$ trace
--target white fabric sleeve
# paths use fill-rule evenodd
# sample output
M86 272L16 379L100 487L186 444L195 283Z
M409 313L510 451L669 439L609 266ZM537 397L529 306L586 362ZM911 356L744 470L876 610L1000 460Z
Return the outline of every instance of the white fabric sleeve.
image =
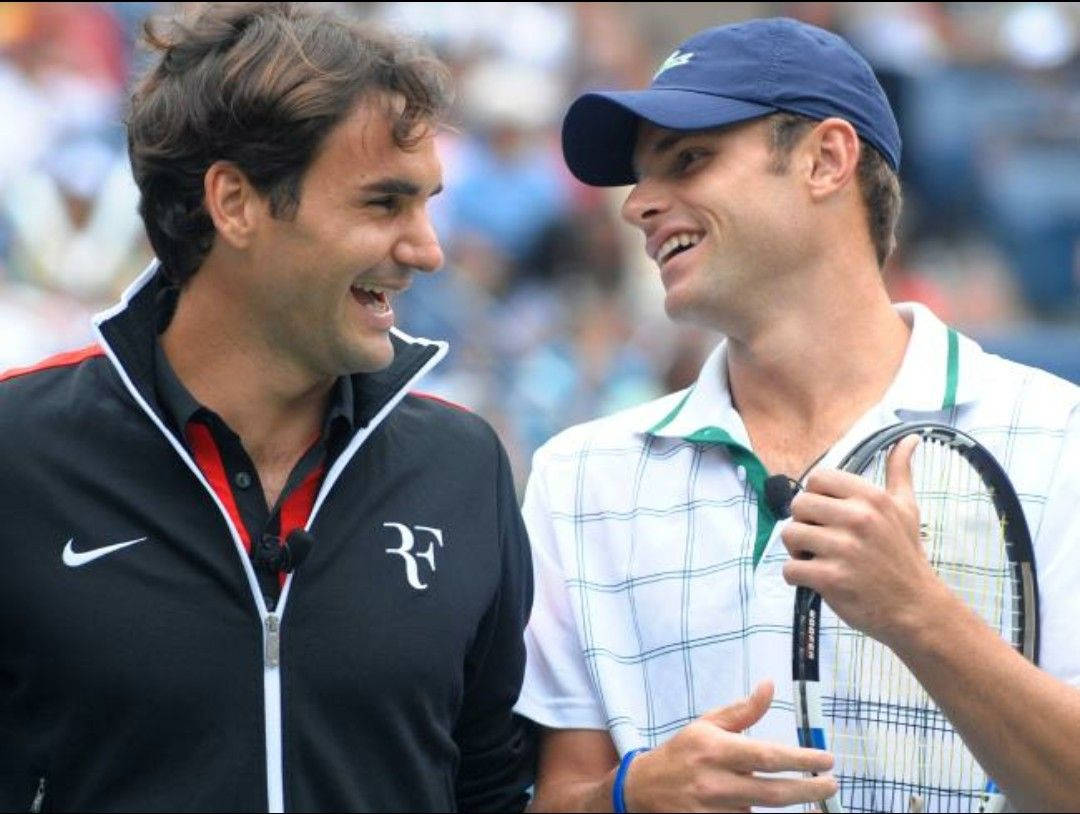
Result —
M544 480L547 475L541 449L534 458L533 468L526 490L522 511L531 544L534 575L534 602L529 623L525 632L527 656L523 687L514 711L548 728L607 729L606 719L589 676L561 559L556 523L552 515Z
M1036 574L1039 595L1040 641L1039 667L1070 685L1080 687L1080 648L1077 644L1076 625L1080 615L1080 406L1073 409L1068 422L1041 521L1034 540Z

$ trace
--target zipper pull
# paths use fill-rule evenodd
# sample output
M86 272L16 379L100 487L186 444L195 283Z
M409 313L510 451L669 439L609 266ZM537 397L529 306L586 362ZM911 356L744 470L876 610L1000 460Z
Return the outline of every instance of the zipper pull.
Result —
M37 791L29 809L32 814L37 814L42 811L45 794L45 778L43 775L39 780Z
M274 614L270 614L266 617L265 624L265 661L267 667L275 668L278 667L280 659L280 618Z

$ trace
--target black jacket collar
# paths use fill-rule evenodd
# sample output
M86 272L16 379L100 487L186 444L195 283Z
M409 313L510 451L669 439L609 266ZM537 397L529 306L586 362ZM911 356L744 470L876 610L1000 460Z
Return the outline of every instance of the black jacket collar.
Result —
M97 317L96 322L102 343L121 376L163 423L171 424L156 394L154 369L161 298L169 297L168 282L159 271L160 265L155 261L125 292L120 303ZM353 411L352 421L355 430L363 430L380 410L428 366L445 353L445 343L413 338L394 330L390 337L396 354L390 366L379 372L352 375Z

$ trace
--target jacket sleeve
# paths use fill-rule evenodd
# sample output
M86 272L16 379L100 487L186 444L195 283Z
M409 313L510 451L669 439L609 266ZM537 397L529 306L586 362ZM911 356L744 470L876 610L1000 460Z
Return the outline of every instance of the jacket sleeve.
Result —
M502 446L496 440L498 460L495 488L502 582L483 620L466 662L464 695L461 715L454 735L462 756L455 789L459 811L522 811L529 800L528 789L535 780L536 727L511 711L520 692L525 662L523 633L532 603L533 584L530 552L526 531L519 511L509 464Z

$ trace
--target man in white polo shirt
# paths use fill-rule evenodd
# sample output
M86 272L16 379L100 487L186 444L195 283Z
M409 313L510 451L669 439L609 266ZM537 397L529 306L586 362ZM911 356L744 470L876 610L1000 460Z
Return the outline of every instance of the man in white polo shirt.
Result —
M622 214L645 233L646 250L658 265L669 316L714 328L725 335L690 389L562 433L537 452L524 504L537 577L525 686L516 709L544 727L534 810L722 810L809 803L831 794L833 780L799 774L829 768L831 755L797 747L791 695L790 643L794 582L815 588L853 624L900 651L1015 807L1039 810L1079 808L1080 648L1072 631L1080 570L1080 390L1045 373L992 357L918 305L891 305L880 277L898 215L900 141L893 114L869 66L838 36L792 20L771 19L709 29L683 42L644 91L585 94L569 110L563 128L564 156L577 178L594 185L634 184ZM1004 464L1017 489L1034 538L1041 602L1041 670L1023 660L980 622L975 625L925 563L903 488L913 443L900 444L887 490L831 471L856 442L877 428L912 418L948 422L974 435ZM806 525L779 523L764 498L764 479L779 472L806 483L794 506L827 496L837 512L819 531L828 542L810 561L790 559L789 550L807 549ZM906 565L890 574L863 565L873 547L893 549Z

